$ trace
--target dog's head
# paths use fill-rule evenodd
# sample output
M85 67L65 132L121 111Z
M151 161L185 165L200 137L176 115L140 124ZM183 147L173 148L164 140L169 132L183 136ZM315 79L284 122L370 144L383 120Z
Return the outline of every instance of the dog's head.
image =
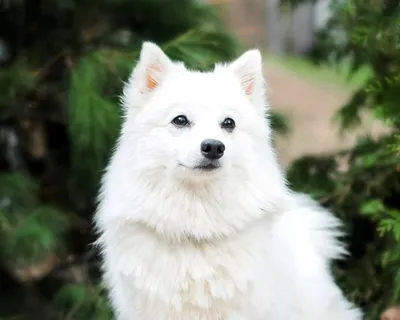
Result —
M261 54L258 50L250 50L230 64L221 64L216 66L213 72L202 73L188 70L180 63L171 61L160 48L151 43L144 43L139 61L124 89L123 104L126 114L121 143L135 144L131 157L143 160L148 171L162 171L170 177L178 179L200 180L216 178L233 170L252 170L258 157L265 153L262 146L268 146L269 130L265 117L266 105L264 97L264 85Z
M283 197L286 193L286 186L270 140L270 129L266 115L267 107L264 95L264 85L261 56L258 50L250 50L229 64L218 64L212 72L197 72L186 69L183 64L171 61L158 46L145 42L138 62L124 90L123 99L125 118L117 147L103 181L99 221L122 219L141 223L172 239L194 238L198 240L224 237L244 228L248 224L256 223L266 212L274 212L277 205L284 203Z

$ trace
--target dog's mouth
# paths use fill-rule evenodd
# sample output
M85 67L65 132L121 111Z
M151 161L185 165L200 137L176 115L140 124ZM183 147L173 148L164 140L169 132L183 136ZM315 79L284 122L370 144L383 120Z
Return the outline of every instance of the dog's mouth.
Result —
M203 172L207 172L214 171L220 168L221 168L221 164L217 161L204 161L197 164L193 167L190 167L183 164L180 164L180 166L197 171Z
M217 162L212 162L210 163L203 163L195 166L193 169L203 171L212 171L220 168L222 166Z

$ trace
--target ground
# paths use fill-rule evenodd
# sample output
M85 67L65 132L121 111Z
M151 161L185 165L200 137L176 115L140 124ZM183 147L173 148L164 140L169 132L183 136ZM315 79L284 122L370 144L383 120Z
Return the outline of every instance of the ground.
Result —
M268 95L272 109L282 113L287 116L291 130L287 137L277 137L277 147L282 164L286 166L295 158L302 154L313 153L326 153L351 146L355 141L358 135L367 132L376 135L383 131L382 126L370 117L366 116L362 128L356 132L343 137L339 136L338 124L333 122L333 117L336 111L346 103L355 88L363 79L363 75L348 83L332 70L329 71L297 64L284 62L267 57L265 61L265 76L269 89Z

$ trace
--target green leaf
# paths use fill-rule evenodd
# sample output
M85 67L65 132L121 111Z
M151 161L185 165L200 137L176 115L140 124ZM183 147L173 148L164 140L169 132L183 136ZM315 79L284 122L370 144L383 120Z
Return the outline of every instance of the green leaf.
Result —
M362 213L368 215L375 215L375 214L383 212L385 210L385 206L383 205L382 201L377 199L373 199L366 202L362 205L361 210Z

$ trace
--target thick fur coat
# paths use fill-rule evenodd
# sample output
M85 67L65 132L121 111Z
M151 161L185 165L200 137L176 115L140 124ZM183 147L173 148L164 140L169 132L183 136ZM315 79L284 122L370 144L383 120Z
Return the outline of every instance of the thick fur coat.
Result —
M103 179L95 221L100 236L98 242L104 257L104 277L116 318L122 320L361 320L361 312L347 301L335 283L330 270L330 262L346 253L341 243L337 241L339 221L307 196L293 193L288 187L272 146L269 120L264 116L268 112L260 51L250 50L231 63L216 65L213 71L204 73L187 70L183 64L171 61L160 48L151 43L144 43L139 61L125 87L123 96L124 120L117 146ZM203 147L206 140L214 143Z

